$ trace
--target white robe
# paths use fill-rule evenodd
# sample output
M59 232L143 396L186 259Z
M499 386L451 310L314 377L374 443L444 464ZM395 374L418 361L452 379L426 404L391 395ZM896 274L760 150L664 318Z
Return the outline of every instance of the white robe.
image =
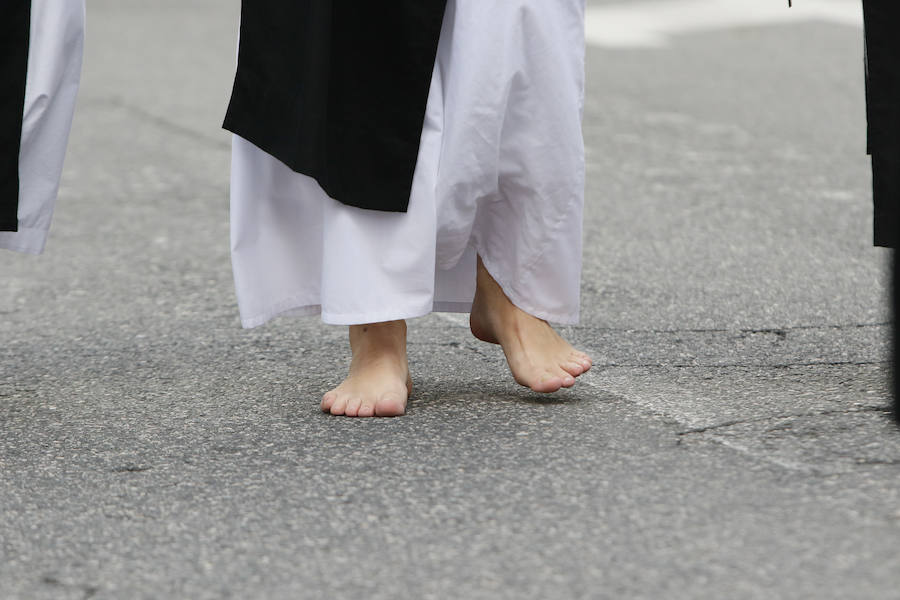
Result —
M433 311L469 312L474 295L476 252L513 303L532 315L562 324L576 323L579 315L584 179L584 152L581 125L584 91L584 0L449 0L434 70L408 213L388 213L348 207L328 197L313 179L296 173L243 139L234 136L231 199L232 260L242 324L249 329L280 315L319 315L328 324L357 324L417 317Z
M80 80L83 48L85 12L84 0L32 0L28 64L19 165L20 186L18 212L19 230L15 232L0 232L0 248L35 254L39 254L43 251L50 226L57 195Z

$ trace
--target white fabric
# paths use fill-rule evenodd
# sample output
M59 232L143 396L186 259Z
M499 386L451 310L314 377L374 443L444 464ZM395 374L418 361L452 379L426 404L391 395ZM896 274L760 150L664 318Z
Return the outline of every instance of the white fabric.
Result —
M476 251L514 304L531 314L558 323L575 323L579 313L584 162L581 128L584 63L584 0L449 0L440 43L408 213L386 213L349 207L327 197L314 180L300 175L238 136L233 141L231 208L232 257L242 324L253 328L281 314L318 315L329 324L356 324L416 317L435 311L468 312L474 295Z
M40 255L44 248L57 195L81 75L85 14L84 0L32 0L29 55L19 164L20 186L18 214L19 232L0 232L0 248Z

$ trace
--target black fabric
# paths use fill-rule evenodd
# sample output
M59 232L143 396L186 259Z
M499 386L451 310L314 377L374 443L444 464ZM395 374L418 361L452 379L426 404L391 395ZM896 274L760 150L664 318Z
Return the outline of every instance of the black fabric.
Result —
M30 28L31 0L4 0L3 8L0 12L0 146L0 231L18 231L19 168L19 157L25 96Z
M392 0L388 2L360 2L356 0L245 0L242 6L240 44L236 80L224 127L280 160L295 171L315 178L328 195L342 203L362 208L404 213L408 206L446 0Z
M895 420L900 426L900 320L897 318L900 313L900 261L896 255L896 250L891 252L893 265L892 274L892 287L893 329L893 341L892 345L893 355L893 382L894 394L893 403Z
M868 152L872 155L875 216L874 221L874 244L880 246L897 247L900 206L900 38L897 34L897 27L900 22L900 4L894 0L863 0L866 48L866 89L868 128Z
M880 152L872 155L873 194L874 198L874 245L893 248L897 248L900 241L900 154L893 152Z

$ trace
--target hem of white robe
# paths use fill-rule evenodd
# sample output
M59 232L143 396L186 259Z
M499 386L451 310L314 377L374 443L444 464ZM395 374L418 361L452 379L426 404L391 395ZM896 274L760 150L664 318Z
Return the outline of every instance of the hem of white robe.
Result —
M356 325L418 318L434 312L463 313L471 312L472 302L446 301L435 300L429 305L410 306L378 311L368 311L360 313L346 313L331 311L323 311L321 304L308 302L308 295L290 297L271 305L267 309L248 316L241 314L241 323L243 328L252 329L263 325L277 318L284 317L291 318L319 316L323 323L331 325ZM473 242L469 244L481 257L486 269L514 305L530 315L558 325L577 325L580 321L580 307L568 313L560 313L544 310L531 303L493 262L490 257L478 249L477 245Z
M274 308L265 312L241 318L241 324L244 329L251 329L259 327L279 318L319 317L324 324L347 326L419 318L434 312L453 313L471 313L472 302L437 301L429 308L412 311L398 311L386 313L339 313L323 312L319 304L298 305L297 302L286 301L283 308ZM521 296L508 286L500 285L512 303L528 314L558 325L578 325L580 313L557 314L539 310L522 300Z
M261 326L277 318L294 318L319 316L323 323L331 325L356 325L418 318L434 312L461 313L470 313L472 302L438 301L433 302L430 308L422 308L405 310L401 309L387 312L341 313L322 311L321 304L302 304L302 300L291 298L277 304L268 310L251 316L241 316L241 323L243 328L250 329Z
M580 309L569 313L556 313L543 310L535 306L520 294L513 283L507 279L502 271L494 266L490 258L479 250L478 252L486 269L492 278L496 281L512 304L530 315L558 325L577 325L580 320Z
M43 253L48 235L48 231L44 229L21 227L20 225L18 232L0 232L0 248L28 254L39 255Z

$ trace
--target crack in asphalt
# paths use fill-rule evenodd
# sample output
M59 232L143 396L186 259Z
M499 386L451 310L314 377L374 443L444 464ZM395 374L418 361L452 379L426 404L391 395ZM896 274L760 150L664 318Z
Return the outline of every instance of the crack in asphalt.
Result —
M129 113L134 117L145 122L153 124L163 130L221 150L231 151L231 144L179 124L166 118L151 112L139 106L131 104L118 97L100 98L91 100L88 104L99 106L109 106L123 110Z
M79 590L83 593L82 600L88 600L96 595L100 590L100 588L96 586L85 584L68 584L61 581L57 578L51 575L48 575L41 578L43 584L57 588Z
M564 331L579 332L634 333L669 334L696 333L735 334L771 334L781 337L794 331L833 330L844 330L885 328L893 326L891 322L875 322L869 323L831 324L817 325L801 325L782 327L744 328L653 328L649 329L631 328L602 327L587 325L566 326L560 329ZM445 327L426 327L417 327L418 330L437 329L445 329ZM449 319L445 319L450 323L458 326L462 325ZM435 313L440 316L444 313Z
M893 325L889 322L878 322L876 323L861 323L822 325L801 325L785 327L753 328L739 328L735 329L723 328L695 328L673 329L643 329L613 328L582 326L576 326L571 329L576 331L583 330L598 331L616 333L641 333L664 334L697 333L755 334L772 334L781 337L793 331L828 330L847 330L871 328L885 328Z
M749 419L738 419L702 427L676 432L677 436L682 437L690 435L701 434L738 425L758 423L782 419L839 415L861 414L868 413L890 413L892 409L888 406L871 406L854 409L834 409L821 411L801 413L793 413L753 418Z
M687 369L714 369L737 368L755 368L784 369L796 367L839 366L862 366L891 364L889 360L877 360L875 361L817 361L782 363L729 363L707 364L695 363L691 364L677 363L595 363L592 368L664 368Z

